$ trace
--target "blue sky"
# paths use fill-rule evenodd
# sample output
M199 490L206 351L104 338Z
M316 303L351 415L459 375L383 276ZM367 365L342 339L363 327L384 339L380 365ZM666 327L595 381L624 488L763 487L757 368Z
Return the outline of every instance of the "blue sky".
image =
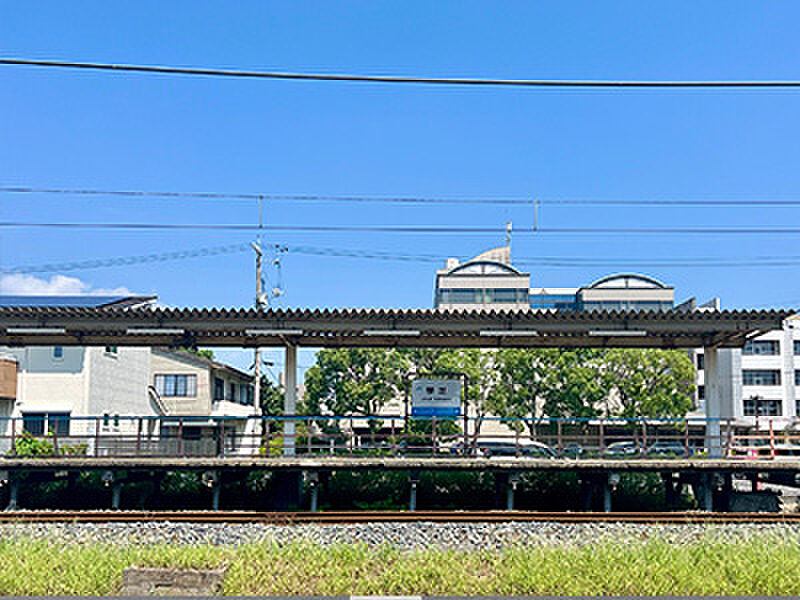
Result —
M569 198L797 198L800 187L800 91L583 91L434 87L188 78L0 67L0 185L273 193ZM371 74L567 79L798 79L800 5L795 2L258 2L4 2L0 2L0 56L43 59ZM608 257L624 263L617 267L531 268L533 286L579 286L642 258L799 256L798 236L632 236L542 234L513 237L513 257ZM435 263L320 257L289 253L283 257L284 294L277 306L431 306ZM239 253L216 257L60 273L80 280L84 290L123 288L157 295L169 305L241 306L253 302L252 255ZM0 230L0 267L8 267L194 249L249 241L253 234L232 232L137 232ZM0 195L0 220L256 223L254 202L172 201ZM530 207L343 205L277 202L266 205L267 222L285 224L378 224L503 226L507 219L522 228L533 224ZM544 207L538 216L542 226L796 226L800 208ZM676 298L721 296L724 306L800 305L798 268L636 268L676 286ZM266 242L342 249L468 257L502 242L502 235L282 234Z

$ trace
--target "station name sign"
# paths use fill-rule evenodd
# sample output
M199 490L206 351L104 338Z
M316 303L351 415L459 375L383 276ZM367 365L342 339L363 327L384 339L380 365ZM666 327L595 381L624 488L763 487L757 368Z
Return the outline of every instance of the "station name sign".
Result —
M416 379L412 385L412 416L459 416L461 412L462 383L460 379Z

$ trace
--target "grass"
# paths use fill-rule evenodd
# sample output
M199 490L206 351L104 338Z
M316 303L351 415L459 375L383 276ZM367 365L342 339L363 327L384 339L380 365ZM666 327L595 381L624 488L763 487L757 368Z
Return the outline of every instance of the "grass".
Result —
M660 541L633 543L605 543L582 547L556 546L517 547L499 551L467 552L435 550L404 552L389 547L371 548L364 545L344 545L329 547L301 544L279 547L269 544L255 544L238 547L188 546L59 545L49 542L27 540L0 540L0 595L104 595L118 593L123 569L131 565L208 568L227 566L223 593L230 595L345 595L349 594L508 595L800 595L800 546L772 535L755 541L728 543L704 541L675 545Z

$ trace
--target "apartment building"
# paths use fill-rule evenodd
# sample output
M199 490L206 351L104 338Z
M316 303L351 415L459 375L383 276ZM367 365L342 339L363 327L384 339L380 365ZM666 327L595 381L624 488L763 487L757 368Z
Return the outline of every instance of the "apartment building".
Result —
M447 268L436 273L436 307L461 308L529 308L533 310L566 310L575 311L608 310L720 310L718 298L698 306L694 298L676 306L673 287L646 275L633 273L612 274L584 286L572 288L534 287L527 289L527 302L517 301L526 295L518 291L525 281L530 281L530 274L520 272L511 265L510 248L505 247L487 251L464 263L448 258ZM785 322L783 330L767 333L748 342L744 349L723 349L719 351L719 367L722 377L723 417L736 419L738 425L762 429L795 427L800 416L800 319L793 317ZM702 349L689 351L697 367L697 408L691 416L705 417L704 386L704 357ZM511 297L509 292L495 293L504 280L508 288L515 288L515 302L504 300Z

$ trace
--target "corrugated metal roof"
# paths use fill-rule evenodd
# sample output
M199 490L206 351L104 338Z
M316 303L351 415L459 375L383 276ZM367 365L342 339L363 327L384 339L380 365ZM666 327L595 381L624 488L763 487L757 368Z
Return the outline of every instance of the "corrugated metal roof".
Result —
M68 305L23 305L0 305L0 317L33 317L52 318L56 317L97 318L108 319L118 315L121 320L140 315L149 319L262 319L266 320L279 319L418 319L436 321L456 321L470 319L510 318L527 321L555 322L564 321L591 321L612 319L675 321L743 320L754 319L786 319L796 314L798 310L778 309L765 309L753 310L743 309L714 311L652 310L608 310L566 311L523 309L399 309L369 308L273 309L261 310L253 308L122 308L111 307L98 311L96 307Z
M92 295L0 295L0 307L84 307L88 308L125 307L143 304L155 300L156 296Z

